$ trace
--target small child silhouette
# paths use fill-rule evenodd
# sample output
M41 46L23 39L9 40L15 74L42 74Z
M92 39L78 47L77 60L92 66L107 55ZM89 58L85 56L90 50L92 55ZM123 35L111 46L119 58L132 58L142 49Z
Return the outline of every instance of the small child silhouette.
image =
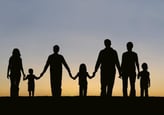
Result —
M83 63L81 65L80 63L79 71L76 75L75 77L71 77L75 80L78 76L79 78L79 96L87 96L87 83L88 85L87 81L87 77L90 78L94 77L92 76L91 76L88 74L86 65Z
M36 80L40 78L41 77L36 77L33 73L33 69L31 68L29 68L28 72L29 70L29 74L27 76L22 79L24 80L28 80L28 88L29 96L34 96L35 90L35 81L33 80L37 79Z
M146 70L148 70L148 66L147 63L143 63L142 66L143 71L142 69L142 71L138 73L138 79L140 79L140 96L142 97L146 96L144 97L148 97L149 96L148 89L150 86L150 73Z

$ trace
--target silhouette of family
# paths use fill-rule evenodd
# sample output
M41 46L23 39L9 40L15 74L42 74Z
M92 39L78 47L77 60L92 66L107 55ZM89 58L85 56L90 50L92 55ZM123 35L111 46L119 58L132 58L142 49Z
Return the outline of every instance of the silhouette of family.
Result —
M148 89L150 86L150 74L148 71L148 67L147 63L144 62L142 65L142 71L140 71L139 62L138 56L137 53L132 50L133 48L133 43L131 42L126 43L127 51L122 54L122 57L121 64L118 57L117 51L113 48L110 46L112 45L111 40L105 38L104 42L105 48L101 50L100 51L98 55L94 70L92 75L90 76L87 70L87 67L85 63L81 63L79 67L79 70L75 76L72 75L70 68L67 63L63 55L59 54L60 48L58 45L54 45L53 48L53 53L49 55L46 62L42 72L41 71L40 76L36 76L34 73L32 68L29 68L29 74L26 76L24 72L21 56L20 52L18 48L14 48L12 54L12 55L9 59L8 67L7 72L7 78L10 79L10 96L13 97L18 97L19 95L19 87L21 76L22 73L23 75L23 80L28 80L28 88L29 96L34 96L35 88L35 80L39 79L42 77L49 67L50 71L50 77L51 93L53 97L60 97L62 93L62 76L63 66L64 66L68 73L70 77L74 80L78 78L79 90L79 96L87 96L87 78L91 79L94 78L99 68L100 68L100 83L101 85L100 96L106 96L111 97L112 95L114 84L115 83L116 71L118 71L119 75L119 76L122 80L122 89L123 97L134 97L136 96L136 92L135 87L136 77L141 80L140 81L140 96L143 97L143 96L148 97ZM130 92L129 95L127 91L128 87L128 80L130 83ZM137 73L136 71L137 68Z

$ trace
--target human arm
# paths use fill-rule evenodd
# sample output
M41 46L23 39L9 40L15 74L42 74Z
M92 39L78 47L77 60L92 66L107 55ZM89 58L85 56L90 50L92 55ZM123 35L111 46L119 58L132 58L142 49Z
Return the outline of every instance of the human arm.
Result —
M21 62L21 71L23 75L23 79L24 79L26 75L25 74L22 62L22 59Z
M28 75L24 77L23 76L23 80L27 80L28 79Z
M47 60L43 70L40 75L39 78L41 78L47 70L49 66L50 56L49 56Z
M41 78L34 75L34 78L37 80Z
M94 73L90 76L88 72L87 73L88 78L92 79L95 75Z
M10 67L8 65L7 74L7 79L11 78L10 77Z
M120 79L121 77L121 68L118 56L117 52L115 52L115 57L116 61L115 59L116 62L115 63L118 70L119 76Z
M139 72L137 76L138 80L141 76L141 72Z
M10 57L8 66L7 71L7 79L11 78L10 77L11 67L11 59Z
M66 69L67 70L70 77L73 78L72 75L71 71L67 63L64 58L65 57L61 57L63 58L63 64Z
M97 72L99 67L100 67L101 63L102 56L102 52L99 53L99 54L96 62L94 71L92 76L94 77L96 73Z
M120 79L122 79L123 69L124 71L124 66L125 58L124 60L125 56L124 57L125 54L123 52L122 57L120 67L121 74L119 76Z
M140 70L139 63L138 56L136 53L136 66L139 74Z
M150 73L148 71L148 87L152 86L151 85L150 80Z
M150 87L151 86L150 79L148 82L148 87Z
M8 65L7 73L7 77L9 80L10 76L10 65Z
M79 76L79 72L75 75L76 76L71 78L74 80Z

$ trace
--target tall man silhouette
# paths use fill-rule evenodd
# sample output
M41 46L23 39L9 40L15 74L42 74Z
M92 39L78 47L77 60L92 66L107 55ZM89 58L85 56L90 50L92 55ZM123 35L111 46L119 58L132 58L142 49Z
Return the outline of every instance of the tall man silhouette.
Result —
M115 78L116 70L116 66L120 75L120 65L118 57L116 50L114 50L111 46L111 41L109 39L105 39L104 42L105 48L100 51L95 65L95 69L93 73L93 75L94 77L96 73L99 67L100 67L100 74L101 90L101 94L99 95L104 96L112 96L112 94Z
M41 78L46 71L49 66L50 66L50 74L51 88L52 96L58 97L61 96L62 87L61 89L62 81L62 65L64 65L64 66L68 72L71 78L72 75L70 69L65 60L63 56L58 53L59 51L59 46L57 45L56 44L53 48L54 53L50 55L49 56L45 65L43 71L40 75Z
M130 81L130 95L131 97L135 97L136 95L135 87L136 75L136 67L138 71L139 74L140 68L139 70L139 65L138 56L136 52L132 51L133 45L133 43L132 42L128 42L127 45L127 51L122 54L122 60L121 65L122 75L121 75L123 82L123 96L126 97L128 96L127 90L128 86L128 77Z

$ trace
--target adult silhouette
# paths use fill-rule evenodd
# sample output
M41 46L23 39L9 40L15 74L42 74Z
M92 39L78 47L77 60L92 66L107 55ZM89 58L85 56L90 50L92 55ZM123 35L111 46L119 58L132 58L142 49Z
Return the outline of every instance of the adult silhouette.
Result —
M19 96L19 87L21 76L21 71L22 73L25 78L25 75L22 62L21 56L20 52L18 48L14 48L12 52L12 56L10 56L8 65L7 74L7 78L10 79L10 95L11 97L15 97Z
M121 76L123 83L123 96L126 97L128 96L127 87L128 89L128 78L130 81L130 95L131 97L135 97L136 95L135 85L136 77L136 67L138 71L139 74L140 68L139 70L139 65L138 56L136 52L132 51L133 47L133 43L132 42L128 42L126 46L127 47L127 51L122 54L122 58L121 67L122 74Z
M99 67L100 67L100 74L101 90L101 94L99 95L104 96L112 96L112 94L115 78L116 72L116 68L118 69L119 75L120 73L120 63L118 58L117 51L111 47L111 41L109 39L105 39L104 42L105 48L100 51L95 65L95 69L93 73L93 75L94 77L96 73Z
M69 67L64 58L61 54L58 53L60 48L59 47L58 45L54 45L53 49L54 53L48 56L48 58L43 70L43 71L40 75L41 78L46 71L49 66L50 66L50 76L51 88L52 96L58 97L61 96L62 86L61 88L62 82L62 65L64 65L64 66L68 72L71 78L72 75Z

